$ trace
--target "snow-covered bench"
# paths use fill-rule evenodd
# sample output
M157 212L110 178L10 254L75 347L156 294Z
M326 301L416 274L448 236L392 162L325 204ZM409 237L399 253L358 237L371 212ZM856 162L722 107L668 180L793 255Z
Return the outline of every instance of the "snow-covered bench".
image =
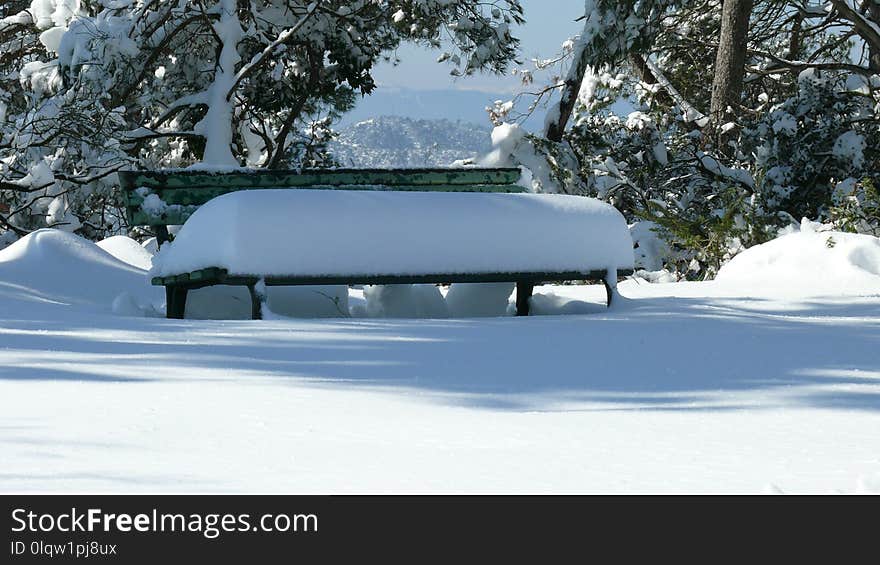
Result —
M387 284L474 282L515 282L517 286L517 315L527 315L533 287L540 283L573 280L603 280L610 306L618 275L632 273L632 243L624 218L612 207L593 199L573 196L517 193L520 189L511 183L484 183L485 193L478 183L423 186L377 184L352 186L317 186L295 190L230 190L192 211L171 245L163 245L154 261L152 283L166 287L168 318L184 318L187 291L216 284L246 286L251 292L253 318L261 318L266 286L288 285ZM151 198L141 186L129 187L144 200ZM170 205L164 199L154 207L168 214ZM465 171L446 171L450 179ZM510 169L505 179L513 178Z

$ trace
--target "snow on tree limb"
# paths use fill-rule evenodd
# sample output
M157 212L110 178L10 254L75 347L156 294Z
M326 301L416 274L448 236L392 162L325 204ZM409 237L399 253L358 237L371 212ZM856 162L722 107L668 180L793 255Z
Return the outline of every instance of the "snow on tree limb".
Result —
M644 59L646 65L657 81L668 93L683 112L683 119L687 122L693 122L701 127L705 127L708 122L708 117L701 112L683 97L655 63L648 58Z
M860 36L876 48L880 48L880 22L875 22L870 20L853 7L845 0L831 0L831 4L843 17L852 22Z
M227 100L231 99L235 89L239 84L243 80L279 46L290 40L316 11L318 7L318 2L312 2L308 7L306 12L294 26L281 32L275 40L270 43L259 53L253 56L250 62L243 66L236 75L234 81L227 94Z
M219 57L216 63L213 81L205 93L208 110L203 118L193 126L193 131L205 137L205 147L201 162L206 166L236 167L239 162L233 154L231 146L233 141L233 107L226 93L230 93L236 80L236 67L241 59L237 46L244 36L244 31L241 27L237 13L237 0L220 0L218 6L221 12L219 21L213 25L213 29L221 45Z
M589 61L586 40L588 30L586 25L582 36L576 40L572 55L572 61L563 84L560 100L549 109L545 122L544 134L547 139L554 142L560 142L578 96Z

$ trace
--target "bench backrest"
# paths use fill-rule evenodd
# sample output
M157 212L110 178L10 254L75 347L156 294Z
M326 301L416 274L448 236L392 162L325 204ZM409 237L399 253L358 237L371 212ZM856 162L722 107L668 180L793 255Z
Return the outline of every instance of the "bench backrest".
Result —
M119 173L129 225L165 226L182 224L201 205L219 195L242 190L286 188L292 189L367 190L465 192L526 192L525 188L516 184L521 175L518 168L475 168L469 169L321 169L295 171L261 170L222 172L211 172L187 170L123 171Z

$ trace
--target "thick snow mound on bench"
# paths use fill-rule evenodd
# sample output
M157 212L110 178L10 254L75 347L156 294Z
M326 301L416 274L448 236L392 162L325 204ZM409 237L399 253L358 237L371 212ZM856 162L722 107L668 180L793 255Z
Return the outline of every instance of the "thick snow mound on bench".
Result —
M769 242L748 249L735 257L720 270L716 278L718 282L757 290L783 290L786 294L799 296L876 294L880 293L880 239L873 236L830 231L821 232L803 231L782 236Z
M162 276L182 273L217 266L239 275L287 275L346 276L350 275L539 272L603 270L609 268L631 268L633 261L632 243L624 217L611 206L593 199L564 195L314 190L256 190L230 193L211 200L192 215L172 243L154 258L152 275Z
M143 304L161 297L161 293L150 287L145 270L139 269L118 259L97 245L77 235L54 229L42 229L27 235L0 252L0 296L43 302L98 305L109 309L115 298L121 293L128 293Z

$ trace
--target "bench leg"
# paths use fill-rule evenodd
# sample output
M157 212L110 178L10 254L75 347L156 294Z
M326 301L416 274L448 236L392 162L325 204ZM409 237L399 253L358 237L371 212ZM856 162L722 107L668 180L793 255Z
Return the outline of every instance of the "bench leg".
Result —
M170 286L165 286L166 302L166 318L172 318L171 313L173 311L174 287Z
M516 301L516 316L529 316L529 300L532 295L534 288L534 284L527 282L517 282L516 290L517 294Z
M184 319L185 315L186 301L188 289L180 286L166 286L166 317L170 319Z
M252 319L257 320L262 320L262 306L263 296L256 291L255 285L252 284L247 286L251 298L252 314Z
M612 302L614 295L616 292L617 278L617 274L616 270L612 271L608 270L604 279L603 278L603 283L605 287L607 300L606 303L610 309Z

